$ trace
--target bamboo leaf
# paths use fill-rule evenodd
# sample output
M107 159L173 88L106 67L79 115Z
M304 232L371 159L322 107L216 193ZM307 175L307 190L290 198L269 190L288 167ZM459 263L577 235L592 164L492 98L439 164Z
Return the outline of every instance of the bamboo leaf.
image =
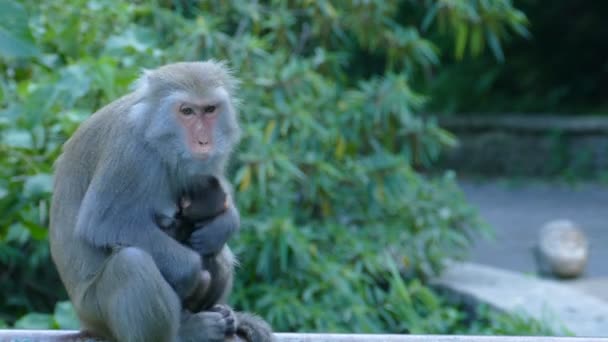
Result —
M467 43L469 27L466 23L461 23L457 26L456 33L456 37L455 58L458 60L462 60L466 46Z

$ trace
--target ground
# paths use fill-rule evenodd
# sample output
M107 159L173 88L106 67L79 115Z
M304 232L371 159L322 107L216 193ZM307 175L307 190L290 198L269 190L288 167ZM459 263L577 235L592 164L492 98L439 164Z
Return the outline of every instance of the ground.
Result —
M537 240L538 232L541 226L548 221L563 218L572 220L580 225L587 235L591 243L590 258L584 278L596 280L602 277L608 277L608 185L586 183L573 185L541 182L483 181L462 180L461 185L469 201L478 208L481 215L495 230L496 234L493 241L478 240L472 252L472 261L521 272L535 272L535 265L532 253L532 248Z

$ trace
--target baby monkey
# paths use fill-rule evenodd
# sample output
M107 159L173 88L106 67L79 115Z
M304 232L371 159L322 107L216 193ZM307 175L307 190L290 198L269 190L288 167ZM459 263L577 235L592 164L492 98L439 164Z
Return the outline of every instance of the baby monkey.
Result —
M205 221L208 221L219 215L227 209L227 197L217 177L209 176L192 188L182 194L178 204L179 210L173 217L161 216L157 217L158 224L161 229L176 240L183 244L189 243L193 232L199 229L211 229L205 227ZM185 301L186 308L192 312L196 312L200 310L210 290L212 284L211 274L204 263L200 274L201 280L199 288L194 291L192 296ZM209 236L226 236L222 226L215 225L217 232L207 232ZM205 248L199 249L204 260L208 255L216 252L217 248L215 247L208 250ZM223 245L225 241L220 242Z
M219 180L215 177L209 176L194 187L185 192L180 199L179 210L172 218L166 217L161 220L161 228L168 234L181 243L187 243L193 232L198 229L204 229L204 222L217 216L227 209L227 197L220 184Z

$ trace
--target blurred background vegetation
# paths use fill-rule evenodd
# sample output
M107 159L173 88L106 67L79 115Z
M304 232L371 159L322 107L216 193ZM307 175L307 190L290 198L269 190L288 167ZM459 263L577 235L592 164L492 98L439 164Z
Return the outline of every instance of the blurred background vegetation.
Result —
M475 59L458 60L449 55L444 59L440 71L426 78L424 92L434 95L425 109L446 114L455 113L515 113L588 114L605 115L608 111L608 99L605 86L608 81L608 45L606 41L608 29L603 16L608 12L608 1L591 1L585 2L562 0L547 2L539 0L516 0L514 5L528 16L530 34L528 39L514 39L504 46L503 54L497 56L504 62L496 63L495 56L484 54Z
M464 200L451 171L429 173L442 149L454 144L455 138L422 112L602 108L604 99L592 87L606 77L586 69L594 56L573 48L579 44L600 44L601 31L606 29L594 4L554 1L550 12L537 1L482 0L320 1L305 0L227 1L163 0L151 1L101 0L0 0L0 271L0 326L74 328L78 326L49 257L47 242L48 205L51 194L52 166L65 140L94 110L123 94L142 69L180 60L220 59L228 62L242 82L240 111L245 135L230 170L243 220L243 231L231 242L241 261L232 302L236 308L258 312L279 331L547 334L543 324L477 309L471 310L451 304L427 285L428 278L441 270L442 260L465 257L473 236L489 232ZM554 70L575 64L581 91L575 92L558 81L570 77ZM560 34L559 16L582 21L574 27L598 34ZM574 47L553 55L551 48L568 43ZM585 17L569 18L573 6L585 11ZM525 11L536 19L530 27ZM542 68L530 61L543 61Z

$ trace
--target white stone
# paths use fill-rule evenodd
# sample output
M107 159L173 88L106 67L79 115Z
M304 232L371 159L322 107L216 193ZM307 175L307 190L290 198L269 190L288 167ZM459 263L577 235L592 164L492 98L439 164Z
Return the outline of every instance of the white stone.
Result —
M548 274L563 278L572 278L580 276L584 272L588 260L589 248L589 244L584 232L574 222L567 220L562 219L549 222L540 229L537 251L537 259L541 273Z

